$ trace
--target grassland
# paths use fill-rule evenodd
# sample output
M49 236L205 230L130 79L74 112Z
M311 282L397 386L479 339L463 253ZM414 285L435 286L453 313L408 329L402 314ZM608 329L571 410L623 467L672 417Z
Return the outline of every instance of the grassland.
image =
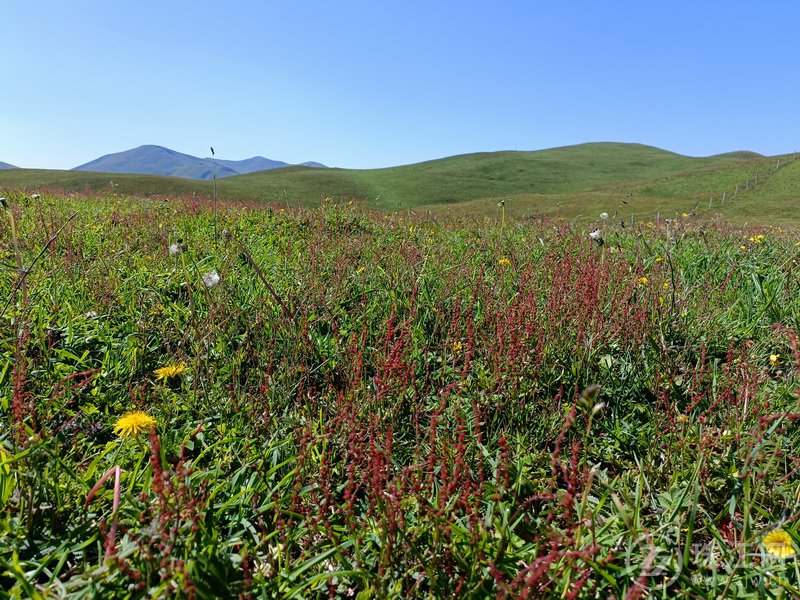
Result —
M196 198L45 196L35 200L15 192L2 212L2 349L0 371L0 598L142 598L487 598L790 597L800 595L797 559L800 468L797 458L800 306L797 234L778 227L740 228L681 215L667 222L602 227L603 245L589 239L586 227L547 217L531 222L369 212L356 201L289 210L221 201L216 222L210 202ZM758 193L782 182L780 169Z
M479 216L490 215L499 199L509 199L509 210L518 217L562 216L569 219L592 220L601 212L616 213L620 220L654 220L659 216L694 212L712 220L719 214L726 220L773 222L797 222L800 199L800 171L791 156L764 157L747 153L734 153L704 158L692 158L637 144L596 143L532 152L501 152L465 155L406 166L369 170L319 169L295 167L221 179L217 183L219 194L229 199L254 200L284 206L318 206L325 197L340 201L355 200L375 210L423 210L442 215L453 210ZM114 175L67 171L12 170L0 172L0 186L34 192L45 189L84 192L148 195L192 195L208 197L212 189L208 182L140 175ZM726 193L726 205L722 205L722 193ZM776 169L779 160L784 168Z

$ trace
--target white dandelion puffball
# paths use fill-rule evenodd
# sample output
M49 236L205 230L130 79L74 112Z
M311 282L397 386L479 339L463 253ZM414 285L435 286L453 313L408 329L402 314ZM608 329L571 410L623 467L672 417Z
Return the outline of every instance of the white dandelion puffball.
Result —
M202 280L205 287L210 288L214 287L220 283L220 277L216 270L212 270L202 275Z
M180 248L178 244L171 244L169 247L169 254L172 255L176 255L180 253Z
M600 215L599 214L601 220L605 221L607 220L609 216L607 212L601 212Z

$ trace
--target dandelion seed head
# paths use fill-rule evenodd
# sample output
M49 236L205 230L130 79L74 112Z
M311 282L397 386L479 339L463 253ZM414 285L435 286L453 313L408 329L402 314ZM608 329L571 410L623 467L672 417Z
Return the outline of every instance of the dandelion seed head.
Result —
M212 288L219 284L220 281L220 277L216 270L212 270L202 275L202 282L206 288Z

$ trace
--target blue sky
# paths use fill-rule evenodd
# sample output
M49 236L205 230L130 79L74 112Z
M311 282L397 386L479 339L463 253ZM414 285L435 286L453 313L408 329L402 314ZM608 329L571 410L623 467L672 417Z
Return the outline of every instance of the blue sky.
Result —
M5 0L0 11L0 161L31 168L71 168L102 155L147 143L205 157L213 144L218 157L235 160L257 155L293 163L314 160L333 166L364 168L391 166L475 151L532 150L592 141L639 142L694 156L746 149L772 155L800 149L799 3L794 0L593 1L307 1L109 1Z

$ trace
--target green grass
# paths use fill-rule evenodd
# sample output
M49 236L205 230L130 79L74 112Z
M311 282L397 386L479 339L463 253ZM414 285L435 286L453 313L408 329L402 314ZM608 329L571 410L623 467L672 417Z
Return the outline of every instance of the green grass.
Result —
M487 215L499 199L512 199L510 208L518 215L551 215L589 219L600 212L617 213L620 219L655 219L658 212L669 214L697 211L711 217L719 213L727 219L797 221L796 204L800 195L800 171L794 162L773 173L775 163L792 157L764 157L742 152L696 159L637 144L596 143L532 152L500 152L463 155L406 166L368 170L287 168L218 180L218 193L229 199L255 200L283 206L318 206L326 196L338 201L354 199L375 210L430 210L440 213L456 205L468 214ZM210 195L210 183L174 178L131 175L110 175L65 171L10 170L0 172L0 186L37 191L48 187L67 191L151 195ZM753 183L757 172L761 179L758 188L744 191L746 181ZM723 192L727 195L725 207L720 206ZM738 184L740 189L735 200L732 196Z
M743 229L683 217L667 226L603 227L603 246L591 242L584 226L547 218L539 222L451 217L377 213L330 201L314 209L247 208L228 200L218 206L220 238L215 240L211 205L196 199L44 195L35 201L14 193L0 216L0 297L7 303L0 319L0 598L183 597L330 598L636 597L792 597L800 594L798 559L770 554L764 538L779 531L790 537L785 550L797 550L800 470L797 464L800 306L797 239L778 228ZM152 433L122 438L113 431L119 417L136 408L158 423ZM181 363L186 369L172 378L158 379L157 369ZM201 278L213 269L221 280L211 288Z

